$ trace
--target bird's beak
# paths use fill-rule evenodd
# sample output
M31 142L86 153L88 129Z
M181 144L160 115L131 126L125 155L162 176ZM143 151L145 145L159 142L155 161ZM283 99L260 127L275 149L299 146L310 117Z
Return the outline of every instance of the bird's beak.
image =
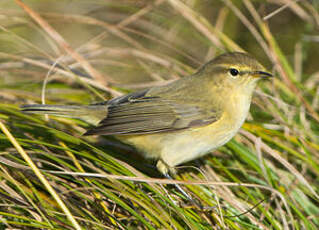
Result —
M261 71L254 71L252 74L253 77L255 78L259 78L268 79L272 77L273 77L273 75L267 72Z

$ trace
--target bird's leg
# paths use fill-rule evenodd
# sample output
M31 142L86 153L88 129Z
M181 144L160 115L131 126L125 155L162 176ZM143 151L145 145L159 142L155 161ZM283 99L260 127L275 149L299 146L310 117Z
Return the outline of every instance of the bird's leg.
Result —
M156 166L159 172L166 176L167 175L171 174L174 175L176 174L176 170L172 167L171 167L161 159L160 158L157 162L157 165Z
M167 178L170 179L175 179L170 175L174 175L176 174L176 170L168 165L162 160L158 160L157 165L158 170ZM174 184L174 185L178 191L182 193L187 199L193 203L193 204L201 209L204 207L195 200L183 189L182 188L179 184Z

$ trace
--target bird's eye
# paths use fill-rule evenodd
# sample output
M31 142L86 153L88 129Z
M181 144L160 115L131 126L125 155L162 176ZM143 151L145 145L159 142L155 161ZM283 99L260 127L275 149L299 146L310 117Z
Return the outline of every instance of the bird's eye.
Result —
M237 69L233 68L232 67L229 71L229 74L230 72L231 76L236 77L238 76L239 72Z

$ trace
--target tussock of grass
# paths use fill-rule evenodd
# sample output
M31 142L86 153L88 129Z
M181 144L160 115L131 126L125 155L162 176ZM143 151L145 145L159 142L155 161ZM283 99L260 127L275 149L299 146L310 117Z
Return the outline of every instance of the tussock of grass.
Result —
M100 1L58 2L42 1L36 2L3 0L0 4L0 178L0 228L39 229L282 229L319 229L319 184L318 179L319 171L318 78L317 55L319 51L317 32L319 25L318 4L314 1L236 1L226 0L216 1L146 0L130 1ZM60 104L87 104L142 88L163 84L191 73L209 59L220 53L233 50L243 50L250 53L272 70L276 77L273 81L261 83L256 93L249 118L238 135L225 146L203 158L180 167L176 181L161 179L152 162L145 161L132 149L109 137L86 137L80 136L89 125L79 120L53 117L48 118L39 116L22 114L19 110L19 104L40 103L44 78L47 82L44 89L46 102ZM205 208L196 207L174 188L171 183L178 183Z

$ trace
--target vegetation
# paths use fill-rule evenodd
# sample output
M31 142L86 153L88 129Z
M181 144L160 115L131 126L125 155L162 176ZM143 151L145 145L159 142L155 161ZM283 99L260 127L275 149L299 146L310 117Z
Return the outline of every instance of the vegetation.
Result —
M221 0L217 1L187 0L135 0L21 1L1 0L0 5L0 213L0 229L217 229L319 229L319 72L318 68L319 40L319 1L267 0ZM89 104L139 89L166 83L192 73L204 63L220 53L233 50L249 52L277 76L273 81L260 83L255 95L250 115L239 134L224 147L198 160L179 167L177 181L163 179L154 166L154 162L146 161L132 149L109 137L88 137L80 135L91 125L75 119L26 115L19 111L19 105L45 102L49 104ZM184 197L172 184L177 183L203 207L198 207Z

